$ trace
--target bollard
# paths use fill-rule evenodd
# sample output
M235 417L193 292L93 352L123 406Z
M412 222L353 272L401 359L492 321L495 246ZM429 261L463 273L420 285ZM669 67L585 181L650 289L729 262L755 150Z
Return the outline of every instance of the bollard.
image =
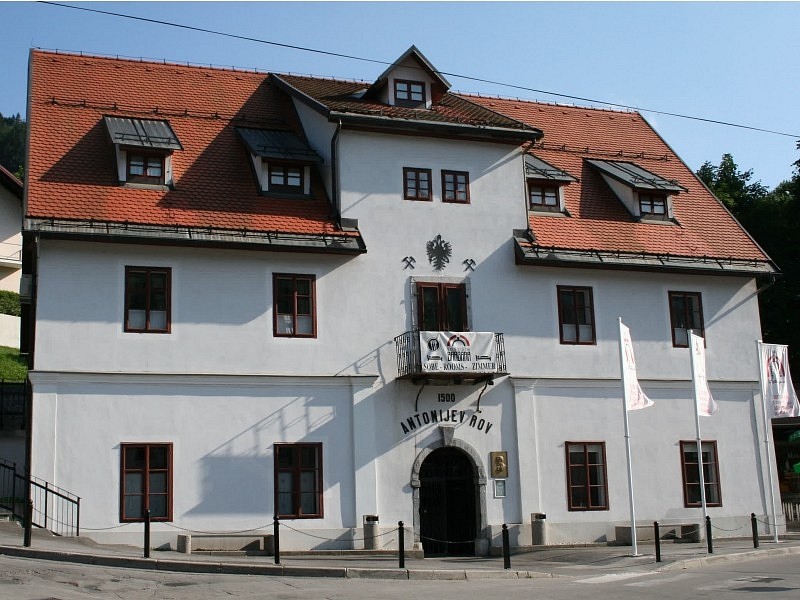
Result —
M150 558L150 530L151 518L150 509L145 509L144 530L144 558Z
M399 567L401 569L405 568L404 539L404 525L403 521L398 521L398 533L399 547L398 551Z
M711 518L708 516L706 516L706 532L708 553L711 554L713 553L713 546L712 531Z
M758 527L755 513L751 513L751 527L753 540L753 544L754 548L759 548Z
M659 525L657 521L654 521L653 526L654 526L654 530L655 550L656 562L662 562L661 555L660 534L659 529Z
M276 514L273 521L273 535L274 557L274 564L280 564L280 543L279 524L279 520Z
M24 547L30 547L31 545L32 526L33 512L33 501L29 499L27 502L25 512L24 535L24 539L23 543Z
M510 569L510 552L509 535L507 525L504 523L502 526L502 541L503 557L504 569Z

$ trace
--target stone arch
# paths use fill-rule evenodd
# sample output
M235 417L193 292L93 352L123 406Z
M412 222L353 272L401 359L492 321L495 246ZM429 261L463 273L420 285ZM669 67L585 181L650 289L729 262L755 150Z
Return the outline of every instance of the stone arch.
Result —
M476 554L482 555L488 553L490 541L490 534L486 518L486 474L483 463L479 454L470 444L454 437L454 427L449 425L440 425L441 439L420 450L412 466L411 479L413 510L413 520L414 542L416 547L421 547L420 498L420 471L423 463L428 456L437 449L448 447L454 447L464 452L473 465L476 474L475 481L477 488L478 521L476 543Z

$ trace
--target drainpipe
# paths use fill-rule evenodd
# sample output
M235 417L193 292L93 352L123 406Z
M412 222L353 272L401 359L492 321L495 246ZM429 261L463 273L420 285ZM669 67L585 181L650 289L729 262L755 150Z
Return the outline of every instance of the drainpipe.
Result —
M331 193L334 213L338 228L342 229L341 204L339 178L338 150L340 133L342 129L342 122L339 120L333 137L331 141Z

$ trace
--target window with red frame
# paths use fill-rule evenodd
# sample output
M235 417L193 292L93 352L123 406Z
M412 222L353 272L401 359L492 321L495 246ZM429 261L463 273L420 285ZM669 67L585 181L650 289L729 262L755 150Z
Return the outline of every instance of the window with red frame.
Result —
M322 469L322 443L302 443L286 444L280 443L274 445L275 455L275 479L274 483L276 515L283 518L323 518Z
M562 344L596 344L594 320L592 288L586 287L557 286L560 330L560 340Z
M316 337L315 292L315 277L311 275L281 274L273 274L274 311L274 335L282 337Z
M701 441L702 460L698 460L697 441L680 441L681 452L684 496L685 507L692 507L701 506L700 477L699 464L702 463L706 502L707 506L722 506L716 441Z
M169 333L171 325L170 304L171 306L170 291L171 268L142 267L125 267L125 332L154 333Z
M467 172L449 171L442 171L442 198L443 202L460 203L469 203L470 199L469 188L469 175Z
M416 282L418 310L418 328L423 331L468 331L467 314L466 285L454 283Z
M399 106L412 107L417 107L425 104L425 83L420 81L413 81L396 79L394 82L394 90L395 104Z
M120 521L144 521L145 511L149 509L151 521L172 521L172 444L168 443L149 444L135 443L122 443L121 448L121 488Z
M431 177L432 173L430 169L403 168L404 192L404 199L411 200L423 200L427 201L431 200Z
M303 166L280 165L270 163L268 168L269 174L269 191L296 193L304 193L304 170Z
M127 163L127 182L162 185L164 184L164 167L165 159L164 155L158 154L150 154L129 150L126 155Z
M559 190L558 186L537 182L529 182L529 206L531 210L546 211L560 211Z
M702 307L701 294L696 292L683 292L673 291L669 293L670 315L672 331L673 347L688 347L688 331L693 329L698 336L705 337Z
M568 490L568 509L572 511L583 510L608 510L607 473L604 442L565 442L566 451Z
M639 206L641 216L646 217L650 216L663 218L667 216L667 199L666 195L662 194L643 193L639 192Z

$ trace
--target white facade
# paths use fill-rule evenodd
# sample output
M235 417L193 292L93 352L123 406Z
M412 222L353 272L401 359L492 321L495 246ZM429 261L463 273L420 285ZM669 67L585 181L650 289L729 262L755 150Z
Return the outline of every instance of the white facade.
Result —
M475 549L481 553L498 544L501 524L509 524L515 545L532 544L531 514L546 513L548 544L613 542L616 527L629 519L619 359L618 317L631 329L641 384L656 406L629 414L637 513L639 520L701 523L701 509L685 507L680 442L695 440L689 349L672 347L669 298L671 290L701 294L709 380L720 413L702 421L702 438L716 442L722 503L708 510L721 535L745 535L750 513L770 514L760 420L756 342L760 337L756 281L752 277L516 265L513 232L528 223L523 152L518 145L340 129L303 103L294 104L311 147L322 157L321 177L345 219L357 219L368 252L354 256L41 238L38 247L31 473L82 497L81 535L136 544L141 538L142 523L120 523L121 444L172 444L172 521L153 524L155 545L170 544L183 532L270 530L275 512L275 443L322 444L323 517L291 520L280 545L283 549L361 548L363 515L379 515L382 530L389 533L400 520L415 533L408 543L420 544L424 460L439 448L457 448L473 469ZM422 383L399 378L395 337L419 328L417 286L419 282L465 283L468 330L504 334L507 372L488 385L459 384L452 379ZM124 332L125 270L129 266L170 268L171 328L165 335ZM277 272L315 277L317 334L313 339L273 336L273 275ZM603 442L607 477L607 507L603 510L568 510L565 442ZM591 287L597 343L583 346L559 343L558 285ZM403 167L431 169L432 201L403 200ZM469 204L442 203L442 170L469 173ZM496 497L490 462L490 452L508 453L505 497ZM426 246L439 236L452 250L444 268L436 269L428 259ZM397 547L391 532L378 540L378 547Z

